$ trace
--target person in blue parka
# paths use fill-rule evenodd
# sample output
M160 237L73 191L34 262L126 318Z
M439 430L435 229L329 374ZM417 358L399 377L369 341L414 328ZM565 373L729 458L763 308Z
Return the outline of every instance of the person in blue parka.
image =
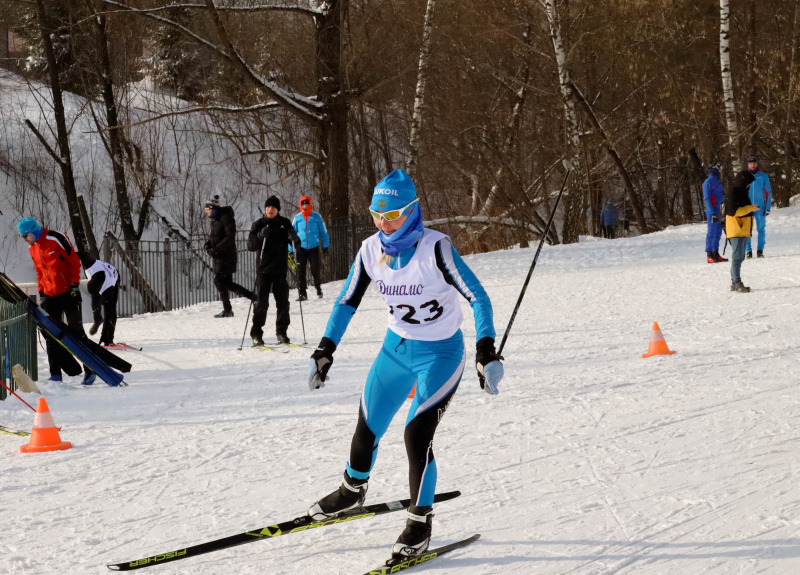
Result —
M708 177L703 184L703 196L706 208L707 227L706 242L707 263L715 263L729 261L719 254L719 244L722 232L722 228L719 215L720 207L722 206L724 198L723 187L719 179L722 166L716 162L709 165L709 173Z
M758 234L757 247L757 257L764 257L766 218L770 212L772 200L772 193L770 180L768 175L761 170L759 155L750 155L747 159L747 163L748 171L754 176L755 180L750 187L749 193L752 204L758 206L759 210L754 213L756 228ZM752 258L752 252L751 239L748 238L746 246L746 258Z
M307 297L306 261L310 264L311 272L318 297L323 297L320 279L320 249L323 255L327 255L329 247L329 238L326 226L320 214L314 211L310 196L303 196L300 201L300 212L294 217L292 225L301 241L301 245L294 256L298 274L298 283L299 301L305 301Z
M603 237L611 239L615 238L615 229L619 221L619 217L617 208L609 198L601 210L600 217Z

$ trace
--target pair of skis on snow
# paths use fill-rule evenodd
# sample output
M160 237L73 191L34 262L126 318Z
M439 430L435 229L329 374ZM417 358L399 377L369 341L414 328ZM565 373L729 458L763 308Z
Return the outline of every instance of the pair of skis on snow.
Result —
M245 532L200 544L123 563L107 565L109 569L115 571L130 571L196 556L264 539L268 539L323 527L345 523L407 509L411 503L410 499L374 504L354 509L334 518L317 521L306 515L284 522L267 526L258 530ZM403 560L389 560L383 565L369 571L364 575L386 575L406 570L428 562L447 553L466 546L477 540L481 536L477 534L468 538L439 548L431 549L420 555ZM459 496L459 490L434 495L435 503L451 500Z
M271 351L281 353L288 353L290 348L308 349L312 350L316 348L307 345L303 345L291 343L286 344L276 343L274 344L264 345L260 346L256 345L252 346L254 350L255 349L266 351Z

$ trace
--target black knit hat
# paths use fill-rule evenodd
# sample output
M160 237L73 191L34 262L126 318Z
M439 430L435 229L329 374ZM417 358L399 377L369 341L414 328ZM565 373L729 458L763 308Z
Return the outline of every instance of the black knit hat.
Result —
M205 205L206 208L216 208L220 207L220 199L219 195L214 195L208 199Z
M759 163L760 160L758 155L754 154L747 156L747 163Z
M280 212L281 206L279 198L273 195L268 198L265 203L264 207L273 207L277 208L278 212L279 210Z

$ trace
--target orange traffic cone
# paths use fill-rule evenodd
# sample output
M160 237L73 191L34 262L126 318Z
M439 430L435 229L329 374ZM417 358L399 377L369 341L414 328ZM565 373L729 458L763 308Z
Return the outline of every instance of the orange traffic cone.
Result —
M38 399L37 408L29 444L20 447L21 453L43 452L50 451L65 450L72 447L71 442L62 442L55 425L45 398L42 397Z
M654 322L652 328L651 337L648 352L642 355L643 358L648 358L657 355L670 355L676 353L675 351L670 351L662 334L659 326L657 322Z

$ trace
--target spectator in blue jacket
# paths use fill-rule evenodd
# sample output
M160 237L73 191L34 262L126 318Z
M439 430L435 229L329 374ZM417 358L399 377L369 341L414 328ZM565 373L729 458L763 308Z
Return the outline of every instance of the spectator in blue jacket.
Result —
M307 287L306 262L310 263L311 271L318 298L323 298L320 279L320 248L323 255L327 255L329 248L329 238L326 226L320 215L313 211L311 197L303 196L300 200L300 213L296 215L292 223L294 229L301 240L301 244L295 255L296 266L298 271L298 290L299 294L298 301L307 301Z
M602 234L604 238L612 239L615 238L615 229L619 222L619 215L616 207L610 199L608 199L602 209L600 215Z
M716 162L709 165L709 173L708 177L703 184L703 196L706 208L707 226L706 245L707 263L715 263L729 261L719 254L719 244L722 232L722 228L719 215L719 211L724 199L723 187L719 179L722 166Z
M754 176L755 180L750 187L749 193L752 204L758 206L759 210L754 213L754 217L758 234L757 249L757 257L764 257L763 252L765 245L765 239L766 217L770 213L772 198L772 191L769 176L761 170L759 156L755 155L751 155L747 158L748 170ZM752 252L751 239L748 238L746 246L746 259L752 258Z

